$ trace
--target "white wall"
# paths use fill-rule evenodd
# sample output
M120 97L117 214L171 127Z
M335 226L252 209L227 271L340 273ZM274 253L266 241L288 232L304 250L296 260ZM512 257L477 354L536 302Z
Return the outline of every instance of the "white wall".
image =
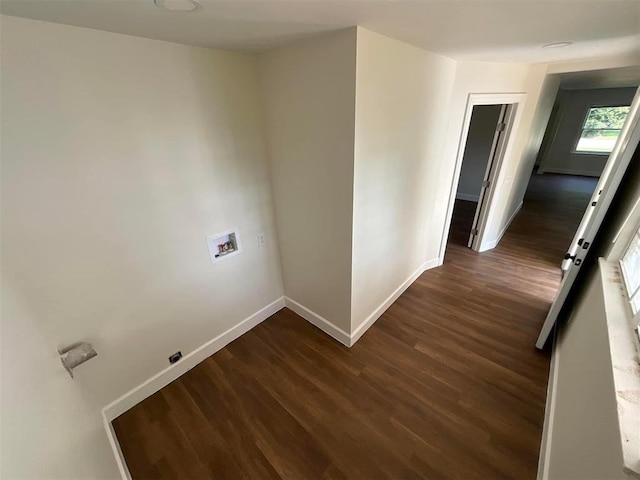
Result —
M547 467L538 472L538 478L560 479L603 478L609 479L628 478L622 469L624 464L621 446L609 333L607 326L601 274L597 266L587 261L581 274L588 277L583 285L578 284L580 291L575 300L568 321L561 322L554 347L550 388L545 414L547 419L543 433L547 447L541 451L542 466ZM617 262L637 228L640 217L640 211L637 206L640 199L640 150L636 150L595 240L590 255L604 258L609 262ZM629 335L634 335L630 328Z
M540 149L560 83L560 78L556 75L545 74L546 65L534 65L531 69L527 86L528 91L537 92L537 106L529 104L529 108L535 108L533 112L527 112L532 116L528 131L521 132L525 135L521 158L513 176L513 186L509 193L509 198L506 203L507 207L503 212L514 212L523 201L538 153ZM502 213L501 229L507 227L505 220L509 219L511 214ZM529 96L532 101L533 96Z
M549 420L545 426L546 448L540 453L547 467L538 473L538 478L560 479L603 478L609 479L628 478L622 469L624 464L620 438L618 413L603 293L601 274L595 266L586 262L589 276L573 306L573 310L567 322L561 324L554 348L550 392L545 413ZM594 256L601 256L610 262L616 262L626 247L640 220L637 203L640 199L640 151L636 151L594 243Z
M554 111L556 107L555 101L558 93L562 77L558 74L546 74L540 96L538 106L534 118L526 154L529 159L525 162L528 166L534 157L533 164L538 166L541 151L544 147L544 139ZM527 188L529 177L524 185L524 191Z
M608 154L581 154L573 152L583 126L588 109L593 106L607 106L630 105L637 88L608 88L606 89L567 90L561 90L557 100L558 106L552 121L553 131L549 132L548 143L545 147L539 172L594 176L599 177L609 156Z
M430 247L438 233L433 217L438 189L438 173L447 125L448 104L455 73L455 61L377 34L358 27L356 99L356 116L353 238L352 329L357 328L390 295L427 261L437 259L437 251Z
M352 28L307 40L265 53L261 58L262 87L266 106L265 122L268 132L269 154L285 294L292 299L348 333L350 329L351 311L351 253L353 185L353 152L355 107L356 29Z
M119 473L101 421L100 409L104 406L93 400L80 379L72 380L60 363L55 347L42 333L42 320L35 317L12 290L6 286L3 278L2 293L2 326L0 342L0 354L2 365L1 417L0 470L2 478L75 479L119 478Z
M441 205L448 199L446 192L450 192L455 162L455 157L464 115L464 110L469 93L507 93L522 92L527 93L525 108L515 140L514 148L499 178L495 204L487 225L485 241L491 243L497 241L508 226L509 221L522 202L542 141L560 83L562 73L618 68L638 65L640 54L636 53L629 55L594 59L577 62L546 64L497 64L477 62L459 62L451 105L451 118L448 129L446 149L440 178L443 193L439 195L440 203L434 207L441 218L440 222L444 227L446 208Z
M166 366L169 354L181 349L185 354L285 294L351 333L413 274L437 260L468 93L525 92L529 94L514 149L499 180L501 201L490 224L493 234L502 228L524 193L522 175L529 167L530 133L547 66L459 63L359 28L310 39L256 57L2 16L2 341L2 458L0 474L10 478L104 478L118 475L101 427L99 408ZM100 355L78 369L72 382L59 364L56 349L78 340L92 340ZM211 266L204 236L237 227L244 253ZM268 245L259 249L256 236L265 231ZM269 172L278 216L274 223ZM279 268L277 237L285 286ZM260 87L266 109L261 113ZM258 62L263 79L258 86Z
M2 16L2 307L2 476L9 478L36 477L115 477L104 437L97 433L101 419L98 409L168 365L168 355L180 349L185 354L282 296L258 92L256 59L252 56L191 47L80 28ZM56 355L57 348L79 340L92 341L99 355L78 369L75 380L67 379ZM204 237L229 228L238 228L244 253L212 266ZM258 248L257 233L266 231L267 247Z
M551 434L547 441L549 449L547 478L552 480L585 479L623 479L628 477L623 473L623 462L611 361L602 287L599 274L594 272L570 319L560 330L554 354L556 365L553 399L553 417Z
M528 181L528 172L533 166L534 157L530 159L526 154L533 121L544 80L547 66L543 65L509 64L499 64L479 62L459 62L450 104L451 115L446 133L446 143L442 158L439 179L439 191L436 202L433 207L437 217L435 231L443 231L445 227L447 206L454 177L455 163L468 97L470 93L526 93L527 97L523 106L523 112L519 127L513 134L513 148L503 164L500 174L497 179L495 199L486 229L485 240L489 242L496 241L521 202L520 188L525 176ZM441 245L439 241L433 248L439 249ZM531 162L531 166L523 167L526 162ZM454 189L458 185L453 183Z
M497 124L502 106L498 105L477 105L473 109L469 130L467 137L463 159L457 191L457 198L470 201L478 201L492 146Z

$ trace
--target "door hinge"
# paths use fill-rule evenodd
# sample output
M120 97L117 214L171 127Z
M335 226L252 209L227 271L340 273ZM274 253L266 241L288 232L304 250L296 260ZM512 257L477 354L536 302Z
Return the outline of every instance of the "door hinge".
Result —
M497 126L496 130L497 132L501 132L505 130L506 126L506 123L498 123Z
M486 188L489 187L490 183L490 181L486 180L488 181L483 181L482 186L482 188Z
M472 229L471 232L472 235L477 235L478 233L478 229L476 228L474 229Z

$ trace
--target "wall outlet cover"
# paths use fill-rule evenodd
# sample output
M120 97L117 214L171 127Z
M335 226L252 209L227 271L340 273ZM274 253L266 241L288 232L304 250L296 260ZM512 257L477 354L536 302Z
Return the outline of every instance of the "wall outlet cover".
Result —
M182 354L181 351L178 351L170 356L169 359L170 364L173 364L177 362L182 358Z

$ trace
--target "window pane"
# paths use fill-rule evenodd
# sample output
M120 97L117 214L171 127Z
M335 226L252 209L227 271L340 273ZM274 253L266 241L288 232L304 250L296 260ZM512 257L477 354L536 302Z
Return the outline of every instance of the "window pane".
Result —
M604 106L600 107L593 107L589 109L585 120L580 138L575 148L575 152L596 153L604 154L612 151L630 109L630 106Z
M610 153L614 147L620 132L620 130L609 130L602 129L598 130L590 129L584 129L576 147L577 152Z
M629 111L630 107L628 106L620 106L616 107L598 107L590 108L583 129L621 129Z
M623 256L620 262L629 296L633 295L637 291L640 286L640 237L636 233L629 247Z
M636 294L631 301L631 307L634 314L638 313L639 310L640 312L640 295Z

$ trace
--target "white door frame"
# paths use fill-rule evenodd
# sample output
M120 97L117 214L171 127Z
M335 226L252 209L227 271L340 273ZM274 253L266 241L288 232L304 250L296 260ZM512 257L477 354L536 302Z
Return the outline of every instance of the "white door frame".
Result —
M507 127L514 112L513 105L503 104L498 119L487 163L483 177L483 181L475 212L467 246L475 251L481 251L481 239L479 233L474 235L474 229L478 232L484 229L488 218L487 211L487 207L489 200L489 196L490 186L495 183L497 176L497 161L503 150L509 133Z
M527 95L526 93L470 93L467 102L464 119L459 141L454 172L451 183L450 193L445 220L445 226L440 244L439 255L439 264L443 264L451 224L457 189L460 177L461 169L474 105L509 105L512 113L507 120L503 146L494 158L494 167L493 180L488 189L486 207L482 213L483 220L479 226L474 250L479 251L488 250L482 246L490 242L485 241L486 228L493 212L498 197L495 193L500 182L504 159L510 156L515 142L515 134L518 129L524 109L524 105Z

